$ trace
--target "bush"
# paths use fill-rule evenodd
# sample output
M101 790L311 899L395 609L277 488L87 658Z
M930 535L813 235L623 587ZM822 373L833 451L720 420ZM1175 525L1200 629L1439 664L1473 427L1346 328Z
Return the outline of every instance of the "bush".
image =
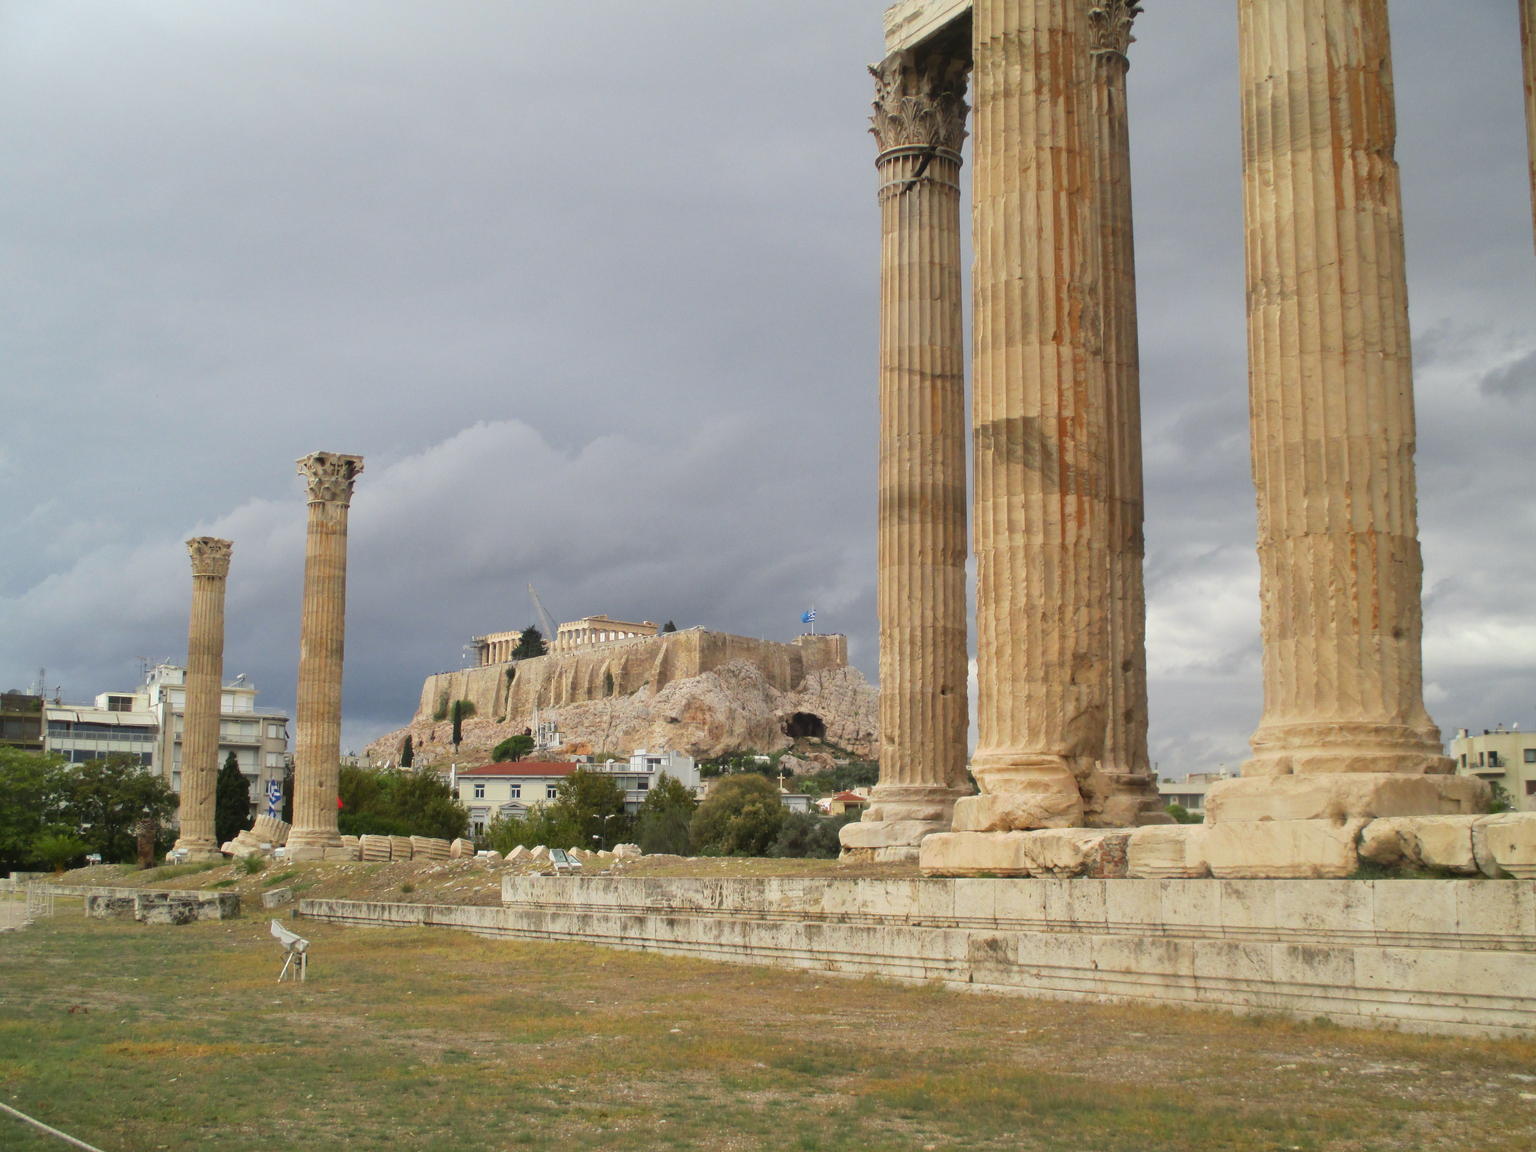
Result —
M845 825L856 821L860 818L858 813L846 813L835 816L822 816L811 813L786 813L781 830L766 854L772 857L836 859L840 853L839 830Z
M77 837L64 832L51 832L39 836L32 846L32 854L35 859L47 864L57 872L63 872L67 864L76 861L82 861L89 848L85 842Z
M493 762L500 763L515 762L520 760L534 749L535 742L531 735L521 733L510 737L496 745L492 753Z
M650 854L662 853L688 855L691 844L691 823L697 808L697 802L690 790L672 776L663 773L651 789L639 813L636 828L637 843L644 852Z
M694 851L704 855L727 855L760 856L766 853L779 834L785 818L776 784L755 773L742 773L721 779L699 806L690 827L690 837Z
M373 769L344 764L340 769L339 784L343 806L338 818L339 831L346 835L417 835L450 840L462 836L468 824L468 812L456 799L445 781L434 772L391 769Z

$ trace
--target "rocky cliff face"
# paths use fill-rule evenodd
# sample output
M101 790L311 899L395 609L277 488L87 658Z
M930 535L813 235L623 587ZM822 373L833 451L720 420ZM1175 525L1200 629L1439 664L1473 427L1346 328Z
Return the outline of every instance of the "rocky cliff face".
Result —
M625 755L635 749L683 751L700 759L743 751L773 752L787 747L799 736L818 736L861 757L877 754L877 692L858 671L845 665L809 671L798 677L782 675L749 659L737 659L697 675L630 692L540 708L537 719L556 721L562 741L557 753ZM463 722L461 745L456 752L451 743L451 724L419 714L411 725L376 740L367 750L375 762L396 760L405 735L411 734L417 764L488 762L494 745L534 724L533 710L514 710L503 717L481 715L477 703L477 715Z

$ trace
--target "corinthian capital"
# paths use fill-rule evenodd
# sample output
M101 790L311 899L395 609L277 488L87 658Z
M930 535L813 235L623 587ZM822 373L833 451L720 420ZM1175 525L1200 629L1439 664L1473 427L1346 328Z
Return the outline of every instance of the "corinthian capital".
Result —
M869 69L877 82L871 129L881 151L906 146L941 148L958 153L966 136L965 122L969 108L965 98L969 61L960 57L930 52L920 60L912 50L896 53Z
M1114 54L1126 59L1130 44L1134 42L1132 26L1136 17L1144 11L1138 0L1087 0L1095 54Z
M227 577L232 550L232 542L212 537L199 537L187 540L187 547L191 560L193 575L223 578Z
M297 461L297 472L306 478L309 503L333 503L345 506L350 502L356 476L363 472L363 460L361 456L316 452Z

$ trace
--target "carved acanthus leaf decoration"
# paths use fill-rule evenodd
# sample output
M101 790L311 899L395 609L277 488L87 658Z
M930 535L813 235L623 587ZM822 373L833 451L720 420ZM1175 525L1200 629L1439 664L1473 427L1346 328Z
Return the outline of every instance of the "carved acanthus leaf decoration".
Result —
M1136 40L1132 34L1132 26L1136 17L1144 11L1138 0L1090 0L1089 20L1091 25L1095 52L1116 54L1124 58L1128 56L1129 47Z
M959 151L967 134L965 125L969 108L965 96L969 64L966 60L933 54L920 61L910 52L897 53L869 69L877 84L871 126L881 152L895 147L918 146Z
M306 478L308 487L308 500L312 503L322 502L346 505L350 503L355 479L363 470L363 460L361 456L316 452L297 461L297 472Z
M232 541L209 537L199 537L187 540L187 546L190 557L194 576L227 577L232 551Z

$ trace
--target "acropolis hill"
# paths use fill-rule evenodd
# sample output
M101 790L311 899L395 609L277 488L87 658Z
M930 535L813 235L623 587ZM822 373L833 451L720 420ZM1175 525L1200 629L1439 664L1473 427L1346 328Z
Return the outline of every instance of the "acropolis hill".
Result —
M877 692L848 661L844 635L804 635L783 643L696 629L596 643L519 661L508 660L427 676L411 725L376 740L367 750L375 762L396 759L405 734L410 733L418 764L485 759L498 742L540 722L555 722L561 738L556 750L570 754L671 749L703 757L748 750L766 752L786 748L798 736L819 736L858 755L874 755L877 737ZM463 722L461 747L453 750L449 709L455 700L469 700L475 711Z

